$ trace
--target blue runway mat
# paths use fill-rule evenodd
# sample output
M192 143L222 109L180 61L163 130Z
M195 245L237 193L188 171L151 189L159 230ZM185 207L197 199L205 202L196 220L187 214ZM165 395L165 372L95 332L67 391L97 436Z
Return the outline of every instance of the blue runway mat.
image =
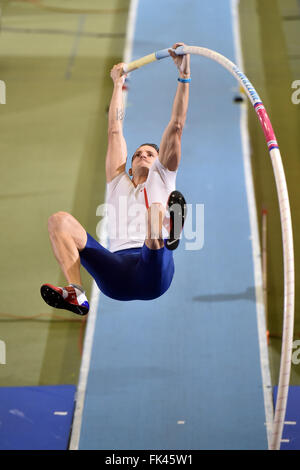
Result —
M281 445L280 450L300 450L300 405L300 386L290 386L289 390L286 415L285 419L285 423L283 431L282 439L289 442L282 442ZM273 388L274 408L275 407L277 396L278 388L277 386Z
M68 447L68 443L73 416L76 387L72 385L61 385L57 386L16 387L6 387L0 388L0 450L66 450Z

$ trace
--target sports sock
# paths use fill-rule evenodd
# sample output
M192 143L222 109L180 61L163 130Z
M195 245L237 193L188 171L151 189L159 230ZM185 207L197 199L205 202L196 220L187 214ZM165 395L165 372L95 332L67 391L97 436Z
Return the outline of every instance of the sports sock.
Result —
M80 292L80 293L84 293L85 295L85 291L83 287L79 285L71 283L68 285L72 287L76 290L74 291L79 290ZM75 293L78 295L80 294L77 292Z

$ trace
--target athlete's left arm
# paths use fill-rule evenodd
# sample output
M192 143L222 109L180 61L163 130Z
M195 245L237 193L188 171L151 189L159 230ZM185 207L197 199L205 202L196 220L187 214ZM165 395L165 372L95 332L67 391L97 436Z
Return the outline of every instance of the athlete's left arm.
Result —
M189 83L178 82L177 89L173 105L171 119L163 134L162 139L160 144L159 159L164 166L170 170L173 171L177 170L180 162L181 154L181 139L187 113L189 96ZM179 76L182 78L190 78L190 56L189 54L182 56L177 56L173 51L169 50L170 54L179 70ZM177 43L173 45L173 49L185 44L181 43Z

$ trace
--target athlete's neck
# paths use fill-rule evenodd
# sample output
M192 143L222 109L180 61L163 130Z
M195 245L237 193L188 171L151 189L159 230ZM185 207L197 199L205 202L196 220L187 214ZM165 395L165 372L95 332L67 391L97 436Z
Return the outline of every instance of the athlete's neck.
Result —
M135 173L132 178L132 183L133 183L135 187L140 184L144 183L147 179L149 171L149 169L144 167L145 168L141 168L140 171Z
M132 178L132 183L133 183L136 188L137 186L138 185L144 183L147 179L147 177L134 177L136 178Z

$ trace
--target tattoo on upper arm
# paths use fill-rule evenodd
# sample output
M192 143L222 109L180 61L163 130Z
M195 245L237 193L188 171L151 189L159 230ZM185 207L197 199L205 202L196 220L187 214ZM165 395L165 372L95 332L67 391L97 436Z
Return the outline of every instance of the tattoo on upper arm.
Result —
M116 120L123 120L125 115L124 110L123 108L116 108Z

